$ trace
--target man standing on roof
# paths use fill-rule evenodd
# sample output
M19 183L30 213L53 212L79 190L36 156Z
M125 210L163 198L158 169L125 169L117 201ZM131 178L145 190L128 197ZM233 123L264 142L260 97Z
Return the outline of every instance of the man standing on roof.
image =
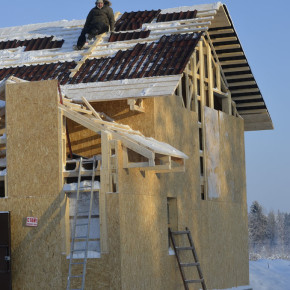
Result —
M114 15L113 11L111 7L111 2L108 0L96 0L96 5L89 13L86 20L85 24L80 36L79 36L76 48L79 50L83 47L86 41L86 34L89 41L97 35L101 34L108 31L113 31L115 23Z

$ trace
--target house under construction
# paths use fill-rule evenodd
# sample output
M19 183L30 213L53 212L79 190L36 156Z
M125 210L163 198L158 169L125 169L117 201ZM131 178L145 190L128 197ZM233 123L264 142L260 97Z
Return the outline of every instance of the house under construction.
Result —
M273 129L273 125L262 95L253 75L226 6L219 3L159 10L116 13L115 32L102 34L80 51L72 50L85 21L61 21L0 29L0 96L1 102L0 173L0 281L2 289L145 289L222 289L249 284L247 214L244 131Z

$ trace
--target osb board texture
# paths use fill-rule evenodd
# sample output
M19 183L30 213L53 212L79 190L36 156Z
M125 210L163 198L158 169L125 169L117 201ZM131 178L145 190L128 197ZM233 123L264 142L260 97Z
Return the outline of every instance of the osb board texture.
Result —
M0 211L10 211L11 223L11 245L12 285L13 289L25 290L38 289L61 289L62 262L61 261L62 256L61 247L61 230L59 222L61 218L61 196L47 197L42 198L36 197L11 197L0 200ZM27 216L33 216L38 218L38 227L25 227L25 221Z
M59 182L60 175L59 160L60 156L59 153L58 112L57 81L43 81L39 82L12 84L7 85L6 90L6 113L7 135L7 161L8 183L8 196L52 196L59 193Z
M208 197L217 201L235 202L246 204L246 188L244 138L244 133L243 120L212 109L205 106L205 121L206 125L205 129L206 165L206 172L208 184Z
M145 99L144 102L145 113L140 113L131 111L127 102L123 100L119 101L101 102L96 103L92 104L94 108L97 112L102 112L112 118L117 122L122 124L129 125L133 129L138 130L144 134L145 136L152 137L153 132L154 118L153 116L154 112L152 109L154 104L153 99ZM68 129L73 153L88 157L101 153L100 144L100 139L98 135L93 132L74 122L70 120L67 120Z
M95 259L88 259L86 275L85 289L92 290L99 289L101 290L114 289L118 290L121 289L121 271L120 248L120 220L119 209L119 195L115 194L108 194L106 197L107 215L109 242L109 254L101 254L101 258ZM59 289L66 289L67 277L69 266L69 261L63 255L62 260L63 264L62 273L63 273L62 280L62 287ZM75 268L74 273L81 273L82 271L80 266L79 269ZM80 288L80 284L72 284L72 288Z
M173 96L169 98L155 98L152 108L155 117L153 138L166 142L187 154L190 158L186 162L186 173L174 173L156 174L152 172L141 173L138 169L119 170L120 222L121 252L122 289L183 289L179 271L174 257L168 255L167 224L167 197L176 197L178 210L178 226L179 230L189 227L193 236L208 288L226 288L248 284L247 214L245 188L243 134L243 125L240 120L230 116L222 116L219 133L227 144L220 154L224 171L227 167L230 172L222 182L223 188L232 188L230 175L234 174L234 185L240 187L235 191L228 193L224 199L201 201L199 190L199 155L197 114L182 108L181 100ZM225 162L229 157L233 163L239 162L239 168L234 169ZM187 272L187 278L197 278L196 273ZM187 239L181 238L178 242L185 245ZM199 289L201 285L195 285L191 289ZM231 150L231 146L237 146ZM123 166L120 160L119 166ZM188 259L187 255L182 259Z

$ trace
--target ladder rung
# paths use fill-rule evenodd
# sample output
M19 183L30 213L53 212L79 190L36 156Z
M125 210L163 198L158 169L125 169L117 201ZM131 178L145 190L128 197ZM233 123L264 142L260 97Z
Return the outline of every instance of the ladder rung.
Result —
M172 231L171 233L175 235L181 235L190 233L190 231Z
M83 198L76 200L78 201L90 201L90 199L84 198L86 199L81 199Z
M193 247L176 247L176 250L193 250Z
M71 252L83 252L87 249L76 249Z
M75 225L76 226L81 226L85 225L88 226L88 223L80 223Z
M196 263L180 263L181 266L184 267L199 266L200 266L200 263L198 262Z
M86 211L81 211L77 212L77 214L81 214L86 213L88 214L90 212Z
M74 276L70 276L70 278L82 278L84 276L82 275L72 275Z
M72 262L71 265L84 264L84 262Z
M86 236L76 236L78 237L74 237L74 239L86 239L88 237Z
M205 280L203 279L199 279L201 280L185 280L186 283L201 283Z

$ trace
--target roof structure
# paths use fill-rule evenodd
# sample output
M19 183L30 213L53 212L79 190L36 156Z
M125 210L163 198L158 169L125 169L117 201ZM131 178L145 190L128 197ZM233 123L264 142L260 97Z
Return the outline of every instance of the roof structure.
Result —
M244 118L245 122L257 122L263 124L257 128L272 129L273 125L262 95L253 75L225 5L219 3L199 5L160 10L128 12L118 16L115 32L106 34L99 38L95 46L83 51L74 51L73 47L82 29L84 22L79 20L53 22L0 29L0 82L12 76L31 81L58 79L67 97L80 101L83 95L90 101L154 97L162 95L173 95L184 70L202 34L211 39L212 45L218 57L233 99L236 103L239 114Z

